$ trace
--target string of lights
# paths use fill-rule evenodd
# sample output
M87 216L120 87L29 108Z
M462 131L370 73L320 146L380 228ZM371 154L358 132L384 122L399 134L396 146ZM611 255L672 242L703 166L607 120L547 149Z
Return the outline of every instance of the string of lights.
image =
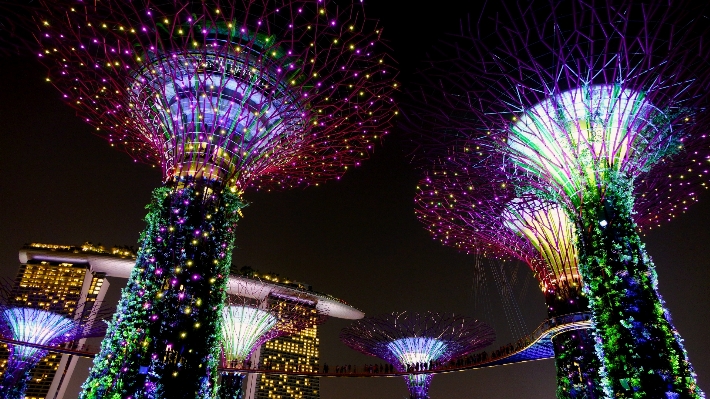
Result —
M374 149L375 143L387 134L396 110L390 94L396 89L395 72L381 40L382 30L375 21L366 19L360 3L337 4L322 0L197 1L181 0L168 2L145 0L134 2L103 2L44 1L36 19L41 50L37 57L49 68L49 81L58 88L64 100L112 146L127 152L135 161L150 164L161 169L165 185L154 192L135 268L80 398L209 397L216 395L220 346L220 325L236 224L246 203L240 197L246 190L266 190L314 185L340 177L349 167L358 166Z
M470 158L467 151L450 158L429 172L429 176L420 181L416 201L419 219L437 240L465 252L508 260L521 260L527 263L538 280L547 305L550 318L588 311L588 301L582 289L582 282L578 267L576 247L577 234L575 226L564 211L552 202L539 199L533 195L517 195L514 186L506 183L505 175L494 169L482 174L469 168ZM552 340L555 351L558 398L603 398L599 371L600 363L594 348L594 340L589 331L571 330L555 335Z
M325 321L325 316L318 314L314 307L314 302L303 295L280 295L270 292L270 285L261 285L250 280L239 289L240 295L228 295L226 306L222 310L222 344L224 361L222 366L232 368L249 368L256 365L257 359L251 359L253 352L266 342L285 335L291 335ZM244 392L243 385L245 374L238 373L222 372L219 393L219 398L241 398Z
M0 333L3 337L16 341L45 346L57 346L74 342L83 338L101 336L106 332L106 325L103 321L108 318L109 314L101 308L101 303L91 300L82 300L74 304L73 314L62 314L24 303L14 293L14 284L5 281L0 287ZM6 367L0 379L0 396L7 399L24 399L28 380L30 379L32 370L48 352L46 349L15 344L8 344L9 356Z
M485 323L455 315L446 315L435 313L423 313L401 312L375 317L365 318L342 330L340 336L341 341L351 348L365 354L381 358L390 363L396 371L404 372L434 369L452 359L463 356L491 344L495 339L494 331ZM428 399L428 391L432 378L431 373L409 375L405 377L410 394L411 399Z
M577 1L562 3L542 1L531 4L520 2L508 9L505 18L481 18L482 25L453 35L439 48L443 54L456 50L458 57L455 63L432 60L424 76L428 86L414 96L427 101L409 113L423 143L433 143L425 156L445 164L450 158L465 157L468 176L478 173L509 187L506 197L489 200L509 205L514 198L529 195L560 208L575 227L578 270L594 321L595 349L602 365L600 375L606 397L667 396L702 397L680 338L659 295L655 269L639 237L639 227L649 228L672 218L698 199L698 189L706 186L707 136L703 130L709 80L708 64L697 48L707 37L707 27L700 17L705 11L683 1L647 5L628 0L614 5ZM462 195L464 187L456 187L456 193ZM569 251L558 246L559 255ZM436 234L445 237L446 228Z

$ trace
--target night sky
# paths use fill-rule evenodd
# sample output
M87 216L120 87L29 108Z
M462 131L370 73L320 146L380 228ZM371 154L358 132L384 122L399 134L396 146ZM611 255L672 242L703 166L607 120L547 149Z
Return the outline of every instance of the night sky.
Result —
M485 320L497 329L500 344L513 340L495 285L491 281L486 294L473 289L474 259L431 240L414 215L414 196L418 175L405 158L406 137L396 128L363 166L352 169L343 179L307 189L270 193L246 192L245 199L250 203L239 225L233 263L237 266L247 265L311 284L315 289L341 298L370 315L400 310L455 312ZM90 131L59 98L58 92L44 81L45 71L33 58L0 58L0 170L6 178L0 184L0 277L14 277L18 267L18 251L24 243L35 242L78 245L87 240L105 245L134 245L144 225L142 220L152 189L161 185L160 170L136 163ZM706 255L710 238L710 195L705 195L688 212L644 237L658 270L660 291L684 340L702 389L710 392L710 343L707 332L710 326L710 261ZM457 30L458 20L476 7L441 1L422 7L410 7L411 2L372 0L366 6L369 17L380 19L401 71L400 80L406 88L425 51L443 37L442 32ZM436 376L431 387L431 398L553 398L555 394L554 363L550 360ZM321 378L322 399L403 398L407 392L402 378ZM375 363L379 360L357 354L339 342L338 333L348 322L330 319L321 329L321 361L330 365ZM516 326L530 332L546 318L543 297L532 281L528 292L516 298L526 323ZM523 268L520 279L532 279L531 273ZM482 300L491 305L493 312L483 312Z

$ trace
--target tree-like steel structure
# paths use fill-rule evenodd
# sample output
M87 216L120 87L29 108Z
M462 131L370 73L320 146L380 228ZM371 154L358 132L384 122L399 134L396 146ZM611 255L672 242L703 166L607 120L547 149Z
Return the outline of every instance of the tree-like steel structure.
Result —
M433 236L444 244L469 253L523 261L529 265L540 284L551 318L588 311L588 300L582 289L575 244L577 237L576 227L561 207L547 200L542 200L532 195L517 194L515 187L499 169L490 168L481 173L481 168L473 167L479 159L466 145L461 151L442 160L419 182L416 201L418 217ZM595 343L590 331L582 329L563 332L553 337L557 374L557 398L604 398L599 371L600 363L594 347Z
M395 312L391 314L359 320L341 331L340 338L347 346L362 353L380 358L392 364L396 371L406 372L431 370L448 361L465 355L489 345L496 339L493 329L483 322L456 315L447 315L432 313ZM411 399L428 399L428 391L433 375L426 372L405 376Z
M607 397L703 397L678 334L658 293L655 269L641 241L634 213L643 208L643 226L670 219L697 199L697 183L705 185L707 154L706 111L710 69L701 45L707 37L704 10L682 1L642 4L632 1L604 4L583 1L541 2L521 3L494 18L481 20L478 26L450 37L448 49L456 51L455 62L432 62L427 75L434 89L425 94L427 106L421 108L422 123L447 127L424 139L434 142L451 144L473 154L468 166L482 174L503 172L518 196L530 194L563 210L577 231L576 249L579 271L593 317L603 390Z
M228 295L226 306L222 310L222 331L223 365L230 368L248 368L253 366L250 358L254 351L266 342L281 336L296 334L304 329L312 327L325 321L325 316L318 314L314 307L315 303L302 295L275 295L270 293L270 285L248 284L240 291L240 295ZM244 393L242 386L245 374L237 372L222 372L219 392L219 399L241 399Z
M0 396L7 399L24 399L27 386L32 371L39 361L47 355L48 351L45 347L62 345L74 342L84 338L102 336L106 331L106 322L111 314L101 310L101 303L91 300L82 300L68 308L58 309L52 308L51 304L41 308L30 306L14 295L8 285L1 288L0 301L0 333L3 338L33 345L27 346L16 342L8 343L9 355L6 367L0 379Z
M6 1L0 0L0 56L12 56L26 53L26 55L32 54L29 50L32 39L31 29L27 29L32 26L32 12L37 7L37 3L30 0Z
M318 0L101 1L43 1L45 12L38 15L40 58L50 69L50 80L59 88L67 102L113 146L120 147L136 160L161 167L165 184L154 192L136 266L121 299L116 317L82 392L81 399L108 398L209 397L215 394L220 337L219 326L237 219L244 204L240 197L243 191L313 185L341 174L367 157L377 140L388 132L389 122L396 112L390 95L397 85L376 23L365 18L359 3ZM167 346L180 353L183 360L175 365L163 362Z

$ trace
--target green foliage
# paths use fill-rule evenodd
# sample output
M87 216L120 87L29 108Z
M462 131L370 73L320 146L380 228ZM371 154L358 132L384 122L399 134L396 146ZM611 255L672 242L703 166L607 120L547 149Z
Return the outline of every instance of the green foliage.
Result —
M0 396L4 399L25 399L25 394L34 364L30 365L23 362L14 361L10 357L6 368L0 378Z
M557 335L553 339L555 354L555 362L557 374L557 399L600 399L604 397L599 371L600 362L594 349L594 340L590 330L571 330Z
M218 399L242 399L244 395L244 386L246 374L236 373L226 373L222 375L219 390Z
M81 394L82 399L207 398L215 396L221 322L220 314L224 301L234 239L234 232L240 209L244 205L236 195L203 181L176 184L154 190L152 202L148 205L147 226L140 238L140 249L135 267L124 290L115 315Z
M578 221L580 234L578 245L580 271L593 315L597 352L602 362L602 382L607 397L622 398L703 398L677 331L672 325L658 293L655 269L644 247L632 218L633 200L631 179L621 174L607 171L605 183L585 192Z

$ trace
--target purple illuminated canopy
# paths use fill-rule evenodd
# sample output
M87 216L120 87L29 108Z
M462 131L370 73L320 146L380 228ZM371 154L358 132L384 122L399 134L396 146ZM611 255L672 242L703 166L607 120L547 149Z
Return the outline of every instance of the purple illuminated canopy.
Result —
M359 320L341 331L340 340L350 347L365 354L381 358L392 364L397 371L427 370L436 367L436 365L467 354L491 344L495 339L493 330L483 322L454 315L431 313L400 312ZM432 377L430 373L405 376L411 399L427 398Z

